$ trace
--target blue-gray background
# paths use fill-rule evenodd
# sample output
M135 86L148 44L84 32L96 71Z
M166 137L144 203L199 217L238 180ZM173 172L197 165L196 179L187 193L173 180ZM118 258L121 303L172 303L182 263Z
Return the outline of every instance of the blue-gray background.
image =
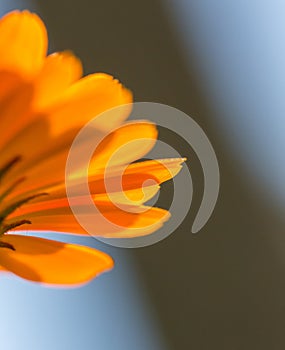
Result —
M190 234L190 227L199 204L202 188L201 169L190 148L162 129L161 137L191 159L190 166L196 191L193 204L193 211L179 229L166 240L151 247L130 251L108 247L91 239L91 244L110 253L116 259L116 268L81 289L69 290L46 289L11 277L1 277L1 346L7 350L38 349L98 349L102 350L233 349L285 349L284 325L285 260L284 217L285 199L284 122L285 1L167 0L123 1L65 0L58 2L1 0L0 10L4 13L14 7L36 9L47 23L53 50L71 49L83 59L86 72L105 71L118 77L133 90L137 101L149 101L165 103L176 107L193 116L209 135L219 158L221 173L221 192L216 211L206 227L195 237ZM90 244L90 240L72 238L74 242ZM162 194L167 203L168 192Z

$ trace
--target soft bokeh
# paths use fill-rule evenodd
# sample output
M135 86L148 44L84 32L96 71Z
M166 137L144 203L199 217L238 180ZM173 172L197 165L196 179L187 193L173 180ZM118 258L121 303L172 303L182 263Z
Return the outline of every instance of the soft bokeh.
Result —
M246 174L251 180L256 191L261 191L266 199L282 207L284 214L285 202L285 159L283 151L285 147L284 126L285 102L284 98L285 80L285 42L284 38L285 26L284 17L285 5L284 1L214 1L167 0L167 10L176 27L178 39L185 49L186 57L196 56L195 66L189 69L196 68L200 77L201 88L208 99L208 103L212 106L214 115L218 115L218 119L212 120L213 126L223 139L228 143L238 160L240 166L246 169Z

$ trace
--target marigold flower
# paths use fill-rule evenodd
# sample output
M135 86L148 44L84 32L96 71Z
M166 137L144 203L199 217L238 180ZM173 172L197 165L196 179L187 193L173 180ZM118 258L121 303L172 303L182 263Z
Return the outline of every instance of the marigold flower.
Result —
M49 284L72 285L86 282L113 266L112 258L104 253L88 247L73 245L32 236L14 234L13 231L51 231L84 235L88 234L79 224L70 209L65 186L65 165L70 147L75 136L87 122L103 112L118 106L132 103L132 94L117 81L107 74L92 74L82 78L82 68L80 60L68 51L47 55L48 40L45 26L38 16L27 11L13 11L0 19L0 120L2 133L0 140L1 159L0 164L0 270L9 271L28 280ZM94 154L90 164L89 181L90 190L101 213L111 221L119 225L120 230L114 233L106 232L102 226L92 234L107 237L130 237L148 234L159 228L168 217L167 210L151 207L141 212L135 209L144 204L139 201L142 195L141 186L146 179L156 180L156 185L151 185L147 188L145 200L152 197L157 191L161 183L170 179L180 171L182 159L151 160L133 163L147 153L153 146L157 137L157 130L153 124L146 121L130 124L125 121L130 111L127 106L110 118L101 119L97 126L98 130L111 131ZM128 164L123 176L123 189L127 196L137 202L126 211L115 205L109 198L104 185L104 169L111 155L124 144L136 139L143 140L139 148L133 147L127 151L114 166L114 195L119 190L116 186L116 172L120 166ZM78 197L78 205L84 209L85 199ZM144 230L147 225L152 230Z

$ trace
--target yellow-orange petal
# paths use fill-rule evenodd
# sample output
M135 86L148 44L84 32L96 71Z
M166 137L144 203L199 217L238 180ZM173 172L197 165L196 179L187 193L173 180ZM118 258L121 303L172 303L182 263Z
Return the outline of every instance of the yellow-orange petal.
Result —
M54 140L49 138L46 132L46 127L43 120L41 123L35 124L33 128L24 130L22 134L18 136L18 142L12 143L3 152L4 155L3 164L19 154L23 157L23 161L9 173L9 177L7 186L17 178L25 175L27 178L26 182L14 192L14 194L49 185L53 185L60 181L63 182L65 177L65 169L67 157L69 152L72 139L69 134ZM154 146L157 135L157 131L155 125L145 121L133 123L127 123L106 137L96 150L91 161L90 170L90 174L102 173L102 170L110 159L113 154L114 156L109 165L114 165L130 163L138 159L148 152ZM93 150L96 146L93 141L95 139L97 131L95 129L94 134L94 139L89 137L83 145L83 149L76 149L77 154L81 155L85 148ZM83 158L80 156L76 158L76 174L72 174L72 177L78 177L85 173L84 167L87 164L80 164Z
M50 105L58 100L66 89L73 83L80 79L83 73L83 69L80 60L69 51L54 53L48 56L45 61L42 69L34 82L35 90L33 107L35 111L42 111Z
M31 104L33 95L33 88L31 84L27 83L21 83L7 96L5 97L4 101L1 101L1 129L6 131L2 133L0 140L1 157L0 162L5 162L7 158L5 158L6 154L3 150L4 145L8 142L9 138L11 140L16 133L20 131L23 124L27 118L29 108ZM10 156L7 154L8 158Z
M15 72L1 71L0 72L0 103L2 106L6 99L18 90L20 86L25 84L24 80L16 73ZM1 112L1 122L3 119L2 113Z
M97 169L101 169L107 166L110 167L116 165L128 164L146 155L153 147L155 145L158 133L155 124L148 121L140 120L142 121L137 121L126 123L107 136L98 146L95 151L92 159L90 165L89 173L94 173ZM91 140L90 142L89 141L91 147Z
M122 209L121 211L117 210L103 213L104 209L99 207L105 218L104 220L100 215L86 215L83 219L85 223L91 229L87 231L78 222L74 215L49 215L47 223L47 217L33 217L31 225L23 225L17 230L44 231L50 231L80 235L89 235L110 238L126 238L146 236L158 230L170 217L170 213L166 210L158 208L150 208L141 206L140 208L136 207L136 209L142 209L147 211L143 213L125 213Z
M130 164L127 167L119 166L111 168L107 175L103 172L95 173L89 176L88 180L90 191L97 199L97 195L104 194L107 192L118 192L122 190L126 191L140 189L162 183L169 180L178 174L182 167L182 164L185 160L185 158L172 158L168 159L163 159L142 161ZM61 184L53 187L45 188L52 198L58 198L66 196L65 184ZM70 183L70 192L79 196L82 195L84 186L82 178L80 178L75 180L74 184ZM37 198L36 201L42 201L42 198Z
M46 29L44 24L38 16L27 11L20 12L18 11L12 11L0 20L0 71L9 71L18 73L26 78L30 78L37 74L42 67L47 50L47 44L48 42Z
M130 232L134 231L133 235L145 235L155 231L157 227L160 227L169 217L168 211L160 208L135 205L130 205L120 204L119 207L109 201L102 202L94 200L96 207L91 206L87 197L76 198L72 208L79 214L79 219L83 221L84 228L82 228L70 208L67 198L39 203L31 203L20 208L10 215L4 223L8 225L16 221L26 219L32 222L29 226L25 224L14 230L36 230L55 231L79 234L90 234L100 236L110 236L117 237L130 236ZM88 233L83 229L87 227Z
M42 159L48 156L48 151L52 154L65 147L67 152L74 138L79 131L90 119L94 118L104 111L111 109L116 106L125 105L113 113L109 113L102 118L99 118L96 127L105 131L110 130L117 126L121 125L122 121L128 117L131 108L132 94L117 81L105 74L93 74L95 75L83 78L66 90L59 102L53 105L49 115L25 116L6 129L10 132L0 139L0 144L3 156L1 160L4 163L19 154L20 152L24 159L34 163L38 161L35 157ZM25 109L29 102L23 99L24 104L16 104ZM35 119L31 122L31 117ZM24 124L28 121L29 125ZM8 106L10 111L12 107ZM8 121L8 117L4 120Z
M143 161L131 164L125 169L124 175L135 176L133 175L143 176L147 179L153 179L159 183L164 182L172 178L178 174L182 167L182 163L185 162L186 158L167 158L165 159L156 159Z
M107 191L111 196L112 201L116 203L126 203L125 196L130 199L144 203L155 195L159 189L160 184L174 177L181 169L185 159L181 158L175 159L165 159L144 161L131 164L125 169L124 167L114 167L107 178L102 173L91 175L88 180L90 191L96 200L105 201L109 201ZM53 171L53 177L49 176L52 166L52 163L45 163L47 167L41 166L37 171L28 173L28 179L16 188L2 205L7 206L20 199L40 192L47 192L49 197L41 196L34 199L33 203L49 201L66 197L66 189L64 181L61 177L57 177ZM76 196L80 196L85 193L83 183L77 179L73 185L70 184L69 192ZM22 209L18 211L26 210L27 205ZM124 194L119 193L123 188ZM64 158L61 163L65 163ZM35 181L40 178L40 182Z
M160 229L166 221L170 219L170 214L168 211L158 208L152 208L146 215L140 214L133 214L132 223L128 222L129 226L128 228L123 225L127 222L122 222L122 226L116 226L116 222L112 227L108 224L103 225L102 222L97 227L94 216L87 216L84 220L86 220L88 227L93 219L94 225L91 225L91 230L86 231L84 227L80 226L74 215L65 215L63 220L63 215L54 215L48 217L49 221L40 217L36 217L31 225L22 225L17 231L42 231L65 233L78 235L91 236L89 235L108 238L125 238L140 237L148 235ZM108 217L111 221L112 224L112 218Z
M153 198L158 192L160 188L159 184L154 184L154 182L150 182L143 187L121 191L116 192L114 191L106 193L102 193L97 195L95 193L94 200L102 202L107 202L111 200L112 202L117 204L136 205L141 205L146 202Z
M56 136L73 129L81 128L88 122L102 113L115 107L132 103L132 95L130 91L125 88L115 79L109 75L101 73L96 73L87 76L81 79L67 90L59 101L48 110L51 130L51 135ZM101 118L97 127L101 128L104 130L109 130L121 124L128 116L132 106L127 106L118 110L113 113L109 113L105 118Z
M63 285L76 285L88 282L99 274L113 268L113 262L110 256L100 251L87 247L59 242L35 237L5 234L1 240L10 244L15 248L15 251L5 248L0 248L0 265L11 272L25 279L46 284Z

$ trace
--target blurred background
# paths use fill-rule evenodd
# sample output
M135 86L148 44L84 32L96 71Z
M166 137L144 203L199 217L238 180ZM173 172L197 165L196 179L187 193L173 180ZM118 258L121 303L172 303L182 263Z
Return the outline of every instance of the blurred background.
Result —
M285 237L284 233L285 185L284 95L285 75L285 2L280 0L229 1L225 0L143 0L99 1L95 0L27 1L0 0L1 15L14 8L27 8L40 14L48 26L52 51L71 49L83 60L86 74L96 71L107 72L117 77L134 92L136 101L160 102L180 109L197 121L209 137L218 157L221 174L221 191L215 211L210 220L198 235L191 235L190 230L201 200L203 185L202 173L199 162L191 148L171 133L161 130L160 137L190 159L188 163L194 183L193 207L189 215L177 231L164 240L150 247L130 250L110 247L95 240L72 238L73 242L92 245L110 253L116 260L116 268L81 289L69 290L46 289L10 276L1 277L1 346L7 350L38 349L167 350L187 349L204 350L213 349L226 350L269 349L280 350L285 348ZM169 184L162 194L167 201Z

